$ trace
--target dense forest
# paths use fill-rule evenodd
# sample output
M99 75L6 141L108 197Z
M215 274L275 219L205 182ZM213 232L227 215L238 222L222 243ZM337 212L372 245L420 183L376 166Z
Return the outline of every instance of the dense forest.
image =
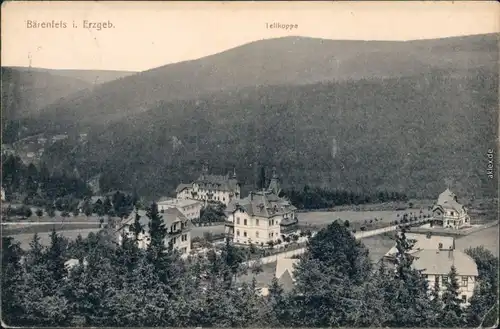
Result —
M207 257L191 257L184 261L174 249L164 246L163 239L167 233L156 207L152 205L147 212L152 242L146 250L137 248L136 237L126 238L121 245L115 244L113 235L107 230L70 242L53 231L50 246L42 247L35 234L29 250L23 252L15 240L2 236L2 317L6 324L18 326L158 326L180 327L195 326L212 327L300 327L352 326L357 327L472 327L482 323L493 324L497 317L494 306L498 298L498 259L481 247L466 251L478 263L480 283L467 309L460 308L459 285L455 267L450 268L449 279L441 298L427 292L427 282L421 273L412 268L413 257L408 253L413 243L403 233L397 240L398 255L395 269L391 269L382 264L374 265L369 260L367 248L340 223L333 223L309 240L306 253L301 258L295 270L296 283L291 291L285 290L274 277L267 298L256 294L256 281L250 284L240 283L235 278L247 271L241 251L228 243L218 252L210 252ZM64 264L70 258L80 260L74 267L66 268ZM143 228L139 225L133 227L133 232L140 232Z
M100 174L106 178L104 189L130 190L135 186L141 195L161 196L170 193L181 182L189 182L199 175L202 160L208 163L211 171L218 174L225 174L235 168L246 192L255 187L260 166L276 166L285 188L301 188L305 185L370 194L383 190L408 193L408 197L435 198L448 183L460 195L472 194L490 196L496 195L496 187L485 173L487 148L495 148L498 75L484 70L471 68L469 77L457 77L450 72L440 71L396 79L372 79L301 86L271 86L243 89L235 93L219 93L193 100L163 103L150 110L104 127L94 126L86 144L73 143L69 140L46 149L44 162L76 168L85 178Z
M9 155L2 158L2 185L5 189L6 201L15 204L15 207L6 207L1 210L6 219L15 216L27 218L33 215L41 216L45 213L50 217L54 217L56 211L61 212L61 217L77 216L80 212L88 216L95 214L100 217L107 215L113 217L126 217L133 210L134 206L141 207L139 196L134 193L126 193L115 191L104 196L99 196L96 200L92 201L91 197L93 193L87 183L75 173L55 170L51 171L43 164L36 166L32 163L26 165L17 156ZM30 207L37 207L35 215ZM23 207L17 207L17 203L22 203Z

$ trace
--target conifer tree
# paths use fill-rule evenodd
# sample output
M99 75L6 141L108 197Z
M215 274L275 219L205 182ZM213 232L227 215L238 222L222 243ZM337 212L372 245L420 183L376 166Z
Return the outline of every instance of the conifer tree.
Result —
M147 211L146 215L149 220L149 232L150 240L149 249L154 251L158 253L165 251L165 239L168 233L168 229L163 221L163 219L158 210L157 204L154 201Z
M267 323L270 327L274 327L282 325L288 325L289 314L288 314L291 309L288 307L287 298L283 288L276 277L273 277L269 290L265 307L267 311L266 317L267 319Z
M44 247L41 245L40 240L38 233L35 233L33 237L33 238L29 244L30 248L28 252L28 262L31 264L40 264L44 262Z
M47 251L47 268L54 280L54 283L60 282L66 274L64 252L65 254L65 242L62 236L59 236L54 228L50 235L51 242L49 247Z
M393 326L405 326L425 327L432 324L433 314L431 307L430 297L428 293L428 283L421 273L413 267L414 258L410 253L415 242L406 238L405 231L403 228L396 240L397 255L396 256L396 266L393 278L389 282L392 291L390 300L386 301L390 312L393 316L393 320L387 324Z
M138 241L139 237L140 234L143 233L144 229L143 225L140 222L141 217L138 212L136 209L134 223L131 225L131 229L134 235L136 243Z
M21 263L22 251L18 242L14 242L12 237L8 237L2 236L1 257L2 270L1 277L1 297L2 319L6 324L13 326L23 325L18 321L24 316L24 311L22 305L22 295L19 293L20 287L23 281L23 271Z
M442 325L443 304L440 293L441 287L439 281L435 281L435 283L432 289L431 294L431 308L433 312L433 317L432 326L439 327Z
M103 210L105 215L110 215L111 211L113 208L111 201L109 197L110 196L106 197L103 206Z
M443 309L443 317L444 325L450 327L454 327L463 325L463 321L462 318L463 314L463 310L461 306L461 300L459 297L460 289L455 266L452 266L450 271L448 275L448 280L444 282L444 290L442 295Z

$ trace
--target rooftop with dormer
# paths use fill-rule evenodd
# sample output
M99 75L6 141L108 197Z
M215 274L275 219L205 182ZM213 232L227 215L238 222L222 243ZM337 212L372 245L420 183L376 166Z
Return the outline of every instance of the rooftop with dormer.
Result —
M212 189L225 192L236 192L240 185L237 178L235 168L232 173L229 173L223 175L209 174L207 166L203 166L202 171L198 178L194 182L190 184L181 184L177 187L176 192L179 192L186 188L191 188L195 184L202 189Z

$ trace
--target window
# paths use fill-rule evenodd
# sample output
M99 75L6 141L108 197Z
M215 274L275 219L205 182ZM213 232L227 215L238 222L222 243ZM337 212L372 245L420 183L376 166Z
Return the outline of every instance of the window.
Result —
M238 229L236 232L237 236L240 236L240 231Z
M225 201L225 197L223 197L223 201Z
M240 219L238 216L237 218L236 221L237 219L237 224L240 224Z
M259 226L259 219L256 219L256 226Z
M247 232L245 230L243 234L245 238L246 236L247 238Z
M185 235L182 235L181 239L183 240L181 241L187 241L187 234L183 234Z
M275 236L274 235L274 233L271 233L271 237Z
M447 275L443 275L442 278L442 282L444 283L448 282L448 276Z
M439 277L437 274L435 277L435 283L438 284L439 284Z
M247 219L244 219L244 224L246 227L247 223Z
M183 253L187 253L187 247L185 247L181 249L182 254Z
M467 276L463 276L462 279L462 285L463 287L467 287L468 285L468 278Z
M259 236L259 232L257 230L256 234L255 234L258 239Z
M439 243L438 246L439 249L442 249L443 248L443 244L441 243Z
M454 216L454 212L452 210L450 214L452 215L450 216Z
M462 299L463 303L467 303L467 296L465 295L460 296L462 297Z

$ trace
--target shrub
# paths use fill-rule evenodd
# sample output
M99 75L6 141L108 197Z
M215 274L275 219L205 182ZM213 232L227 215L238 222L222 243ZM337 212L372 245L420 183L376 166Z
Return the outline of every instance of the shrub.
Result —
M350 225L349 221L347 220L344 221L344 226L347 227L351 226Z

